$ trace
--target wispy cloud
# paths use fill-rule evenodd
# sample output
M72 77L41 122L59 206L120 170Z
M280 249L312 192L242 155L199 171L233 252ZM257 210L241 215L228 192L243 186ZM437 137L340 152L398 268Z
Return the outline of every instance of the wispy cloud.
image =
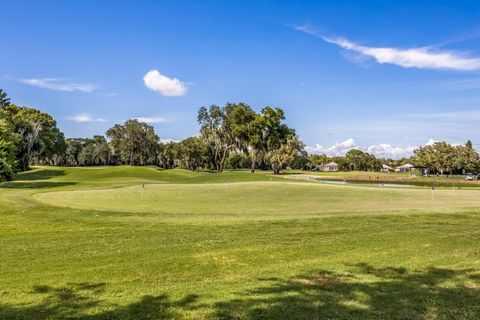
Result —
M45 89L58 91L69 92L82 92L89 93L93 92L96 88L94 84L88 83L84 83L68 82L62 79L58 78L31 78L29 79L20 79L19 82L33 86Z
M166 76L161 74L158 70L151 70L145 74L143 79L146 87L154 91L159 93L164 96L182 96L186 95L188 89L186 84L178 79L174 78L170 78Z
M435 86L439 87L443 89L452 90L476 90L480 89L480 78L469 78L471 79L452 80L442 81L438 81L432 84Z
M108 120L101 118L94 118L92 115L88 114L80 114L68 118L66 119L76 122L81 122L79 123L88 122L108 122Z
M445 40L434 45L436 47L440 47L456 43L464 42L470 40L475 39L480 37L480 28L478 27L477 27L472 30L466 32L459 36Z
M411 113L405 116L410 118L419 119L429 119L437 121L442 120L453 121L451 120L460 121L480 121L480 110L464 110L462 111L443 112L431 113Z
M165 118L161 117L137 117L133 119L135 119L141 122L152 123L162 123L167 122L169 121Z
M372 58L381 64L392 64L407 68L436 69L440 69L464 71L473 71L480 70L480 58L468 56L465 52L461 52L449 50L441 50L430 46L414 48L406 48L406 49L390 47L379 47L363 46L341 37L327 37L321 34L313 28L307 25L302 26L294 26L296 30L318 37L329 43L334 44L342 48L364 56Z

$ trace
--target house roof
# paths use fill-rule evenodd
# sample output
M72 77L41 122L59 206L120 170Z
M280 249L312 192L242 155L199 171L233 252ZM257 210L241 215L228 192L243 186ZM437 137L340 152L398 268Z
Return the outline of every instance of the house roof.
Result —
M401 166L397 167L398 168L414 168L415 166L409 163L405 164Z
M382 164L382 168L385 169L391 169L393 168L385 164Z
M326 166L338 166L337 163L333 162L331 162L325 165Z

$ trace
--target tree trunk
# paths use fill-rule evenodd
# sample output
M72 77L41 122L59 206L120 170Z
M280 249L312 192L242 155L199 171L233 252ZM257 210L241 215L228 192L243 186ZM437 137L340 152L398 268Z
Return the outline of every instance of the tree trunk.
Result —
M273 166L272 164L273 174L276 175L280 173L280 171L281 167L274 164Z
M256 160L256 156L254 151L252 151L251 158L252 162L251 167L251 173L255 173Z

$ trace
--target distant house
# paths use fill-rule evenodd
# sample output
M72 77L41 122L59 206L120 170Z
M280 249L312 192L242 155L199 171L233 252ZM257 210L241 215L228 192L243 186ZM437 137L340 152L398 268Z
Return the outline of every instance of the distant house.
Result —
M317 165L310 170L314 171L338 171L338 167L337 163L333 162L329 162L331 163L325 164Z
M407 163L407 164L400 166L395 169L395 172L409 172L414 170L415 168L415 166L411 164Z
M384 172L389 172L393 171L393 168L385 164L383 164L381 170L379 171Z
M314 171L338 171L338 167L337 163L333 162L329 162L331 163L325 164L317 165L310 170Z
M330 163L323 165L323 171L338 171L338 164L334 162L330 162Z

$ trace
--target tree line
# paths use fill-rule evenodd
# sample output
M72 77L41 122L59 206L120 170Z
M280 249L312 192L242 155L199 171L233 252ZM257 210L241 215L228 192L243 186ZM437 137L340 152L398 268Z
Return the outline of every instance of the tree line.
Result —
M106 131L105 135L96 135L91 138L65 138L62 132L58 129L56 121L48 114L33 108L21 107L12 103L4 91L0 89L0 180L9 180L15 172L28 170L30 165L76 166L123 165L139 166L154 165L169 169L177 167L193 170L203 168L221 172L226 168L249 168L253 173L256 168L271 169L276 175L283 168L292 165L303 152L304 146L293 129L284 123L285 117L284 112L281 108L265 107L258 113L245 103L228 103L222 107L215 105L200 108L197 117L200 128L199 136L187 138L179 142L162 143L153 126L135 119L131 119L122 124L116 124Z
M414 150L414 158L417 165L424 167L427 173L452 174L478 173L480 170L479 155L473 147L473 143L469 140L463 145L452 145L445 142L436 142L432 145L424 146Z
M267 106L257 112L250 106L244 103L228 103L223 107L216 105L200 108L197 115L200 131L198 137L190 137L178 142L162 143L153 126L135 119L128 120L122 124L116 124L106 131L105 135L96 135L91 138L65 138L54 119L48 114L33 108L21 107L12 103L5 92L0 89L0 180L9 180L16 172L28 170L31 165L76 166L128 165L136 166L153 165L168 169L179 167L190 170L205 169L221 172L225 169L249 168L252 173L257 169L272 170L275 175L285 168L304 169L313 169L318 166L332 161L337 163L339 170L346 171L379 171L384 163L393 167L408 162L427 168L430 173L446 173L479 172L479 157L470 140L466 145L455 146L442 142L416 149L413 157L398 160L380 159L369 153L354 149L349 151L342 157L329 157L325 155L309 155L304 149L304 145L294 130L285 123L285 115L283 109Z

